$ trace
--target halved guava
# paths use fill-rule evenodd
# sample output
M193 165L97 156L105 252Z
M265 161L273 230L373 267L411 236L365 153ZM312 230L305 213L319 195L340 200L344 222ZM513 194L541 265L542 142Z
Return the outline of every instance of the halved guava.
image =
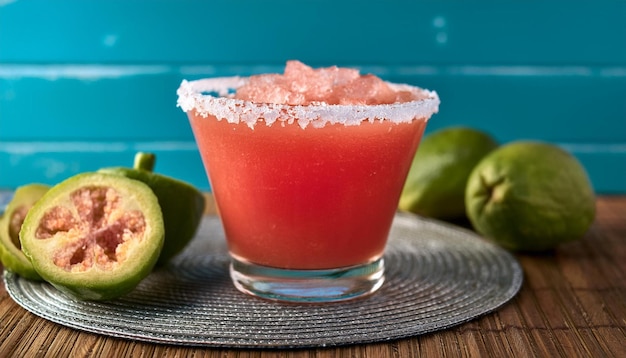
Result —
M129 292L152 271L162 249L164 234L163 220L157 198L149 187L142 182L120 176L101 173L83 173L72 177L52 187L29 211L20 231L20 238L23 251L30 259L36 271L47 281L61 291L80 299L91 300L107 300L121 296Z
M21 249L19 234L22 224L28 212L35 203L38 200L49 190L50 186L43 184L27 184L16 189L0 221L0 260L6 270L13 272L25 278L33 280L43 280L33 267L30 261L24 254Z
M149 186L157 196L164 220L165 236L163 249L156 266L161 266L165 264L173 257L182 251L195 235L201 222L205 207L205 197L197 188L190 184L168 176L153 172L156 156L151 153L138 152L135 156L133 168L121 167L101 168L99 172L115 174L141 181Z

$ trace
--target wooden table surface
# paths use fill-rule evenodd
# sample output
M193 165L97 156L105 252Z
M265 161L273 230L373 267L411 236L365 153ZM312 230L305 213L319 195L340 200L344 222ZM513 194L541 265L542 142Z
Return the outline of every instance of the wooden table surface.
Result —
M410 338L373 344L301 350L243 350L198 348L144 343L93 334L64 327L33 315L16 304L6 292L4 284L0 285L0 357L255 357L440 357L473 356L482 357L626 357L626 196L605 196L597 199L597 219L583 240L563 245L552 253L541 255L516 255L523 268L525 276L523 286L515 298L495 312L447 330Z

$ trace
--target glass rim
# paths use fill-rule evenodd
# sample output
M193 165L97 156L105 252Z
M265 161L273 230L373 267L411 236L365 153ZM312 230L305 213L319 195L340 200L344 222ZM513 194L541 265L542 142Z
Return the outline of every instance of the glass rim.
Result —
M388 104L375 104L371 105L361 104L354 105L315 103L307 105L298 105L267 103L258 103L234 98L232 95L236 89L247 83L249 77L232 76L226 77L207 78L190 81L183 79L177 91L177 106L185 112L194 111L202 117L215 116L219 121L224 119L230 123L238 123L243 122L252 128L259 122L264 122L268 127L277 122L285 124L291 124L295 122L304 129L309 125L318 128L330 124L357 125L364 121L386 120L396 123L405 123L422 118L427 120L434 114L438 112L440 101L436 92L410 85L385 82L394 90L410 91L418 98L411 101Z

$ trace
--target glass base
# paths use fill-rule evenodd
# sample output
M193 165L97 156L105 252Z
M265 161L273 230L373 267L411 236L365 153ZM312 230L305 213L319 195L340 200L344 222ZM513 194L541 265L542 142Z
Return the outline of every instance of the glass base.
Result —
M235 287L245 293L271 300L297 302L332 302L352 299L373 293L384 283L384 262L382 258L368 264L335 269L313 270L299 270L281 269L256 265L251 263L232 258L230 268L230 274Z

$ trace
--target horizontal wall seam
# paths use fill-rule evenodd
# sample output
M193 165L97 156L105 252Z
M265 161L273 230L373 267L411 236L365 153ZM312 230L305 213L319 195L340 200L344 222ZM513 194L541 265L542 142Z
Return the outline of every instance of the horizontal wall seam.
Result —
M275 73L282 72L284 66L254 65L249 66L235 65L195 65L173 66L165 64L157 65L109 65L57 64L0 64L0 79L40 78L49 80L66 79L88 80L111 79L139 76L150 76L168 74L177 74L183 76L205 75L209 76L264 73L271 72ZM372 73L383 76L484 76L488 77L509 76L540 77L583 77L626 78L626 66L511 66L505 65L489 66L467 65L437 66L433 65L399 66L371 66L353 66L365 73Z

